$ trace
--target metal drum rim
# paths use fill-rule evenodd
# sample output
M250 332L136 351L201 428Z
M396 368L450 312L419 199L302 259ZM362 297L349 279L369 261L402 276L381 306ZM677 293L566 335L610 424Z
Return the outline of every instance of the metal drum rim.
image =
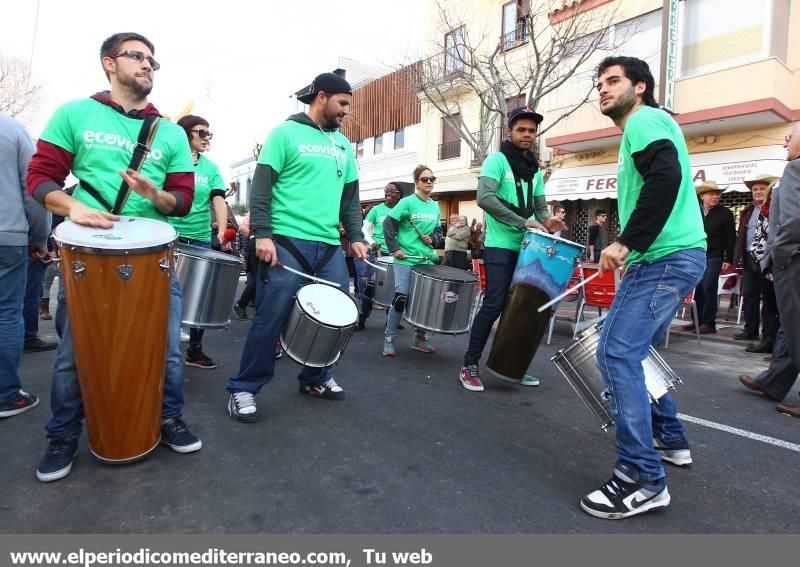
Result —
M190 258L234 266L241 266L241 260L236 257L223 253L197 246L185 244L179 242L177 248L176 252L178 256L185 256ZM200 251L207 253L213 252L216 254L207 256L200 253ZM194 250L186 250L186 246L199 251L194 253Z
M144 255L174 247L174 245L177 240L177 236L173 239L162 244L145 247L135 248L127 248L123 247L117 248L97 248L89 246L79 245L73 244L59 238L54 235L53 237L59 248L66 249L73 251L95 255L121 256L126 254L129 255Z
M417 275L421 278L429 279L433 281L463 284L478 284L479 278L473 274L465 272L475 278L472 280L460 280L445 278L440 278L432 276L416 270L417 266L412 266L412 273ZM426 264L427 267L430 264Z
M538 229L528 228L525 232L541 235L566 244L574 246L582 250L586 248L585 246L570 240L560 237L554 235L550 233L545 232Z

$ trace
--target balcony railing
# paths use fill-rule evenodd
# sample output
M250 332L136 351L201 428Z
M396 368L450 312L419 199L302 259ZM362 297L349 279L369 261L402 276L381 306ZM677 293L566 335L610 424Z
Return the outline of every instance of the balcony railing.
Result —
M471 75L471 71L467 63L468 59L464 46L457 46L448 49L422 61L419 67L419 74L416 79L417 84L426 86L431 85L435 85L452 81L457 81L464 76Z
M454 141L443 143L438 146L438 160L440 161L457 158L461 156L461 150L462 140L459 139Z
M516 28L504 34L501 39L502 43L502 50L508 50L527 42L529 35L528 24L526 20L522 20L517 24Z

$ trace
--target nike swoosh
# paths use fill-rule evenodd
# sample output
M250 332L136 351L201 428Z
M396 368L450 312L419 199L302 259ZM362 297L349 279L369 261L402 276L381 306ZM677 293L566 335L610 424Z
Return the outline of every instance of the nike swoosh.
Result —
M635 495L631 502L632 509L633 508L637 508L644 504L652 499L652 497L646 498L642 500L639 500Z

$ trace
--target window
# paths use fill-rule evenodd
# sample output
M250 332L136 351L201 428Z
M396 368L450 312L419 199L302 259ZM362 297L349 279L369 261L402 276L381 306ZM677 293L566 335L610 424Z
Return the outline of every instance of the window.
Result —
M463 70L466 54L464 38L464 26L462 26L445 35L445 73L448 74Z
M378 155L382 153L383 147L383 135L379 135L381 136L375 136L374 141L374 149L373 153L374 155Z
M396 150L405 148L404 147L405 128L401 128L394 132L394 149Z
M356 142L356 158L359 158L363 157L364 151L364 144L363 140Z
M442 142L439 147L438 158L440 161L460 157L461 145L461 137L458 129L454 126L446 118L442 118ZM460 122L460 114L456 114L451 118L456 122Z
M770 56L772 28L772 11L778 2L771 0L687 0L680 3L682 11L681 25L680 75L684 77L712 72L721 69L752 62Z
M502 46L505 51L519 45L528 40L528 26L527 17L530 12L530 0L513 0L503 5L502 10Z

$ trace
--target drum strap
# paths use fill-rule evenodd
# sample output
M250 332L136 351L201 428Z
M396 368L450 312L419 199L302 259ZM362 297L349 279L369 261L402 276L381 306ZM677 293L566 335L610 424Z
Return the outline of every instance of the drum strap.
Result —
M500 199L501 203L520 216L527 220L534 213L533 200L533 182L529 182L527 190L527 200L525 200L525 195L522 187L520 178L515 174L514 175L518 206L513 205L508 201Z
M159 115L148 115L143 121L128 169L139 172L150 149L156 134L160 120ZM80 182L81 187L99 203L106 209L114 214L119 214L123 208L130 194L131 190L127 183L123 180L118 192L115 203L112 207L105 198L100 194L98 190L85 181Z
M313 268L292 242L288 238L281 235L273 235L272 239L288 251L295 259L299 263L301 267L307 274L315 276L326 266L338 249L337 246L330 245L322 257Z

